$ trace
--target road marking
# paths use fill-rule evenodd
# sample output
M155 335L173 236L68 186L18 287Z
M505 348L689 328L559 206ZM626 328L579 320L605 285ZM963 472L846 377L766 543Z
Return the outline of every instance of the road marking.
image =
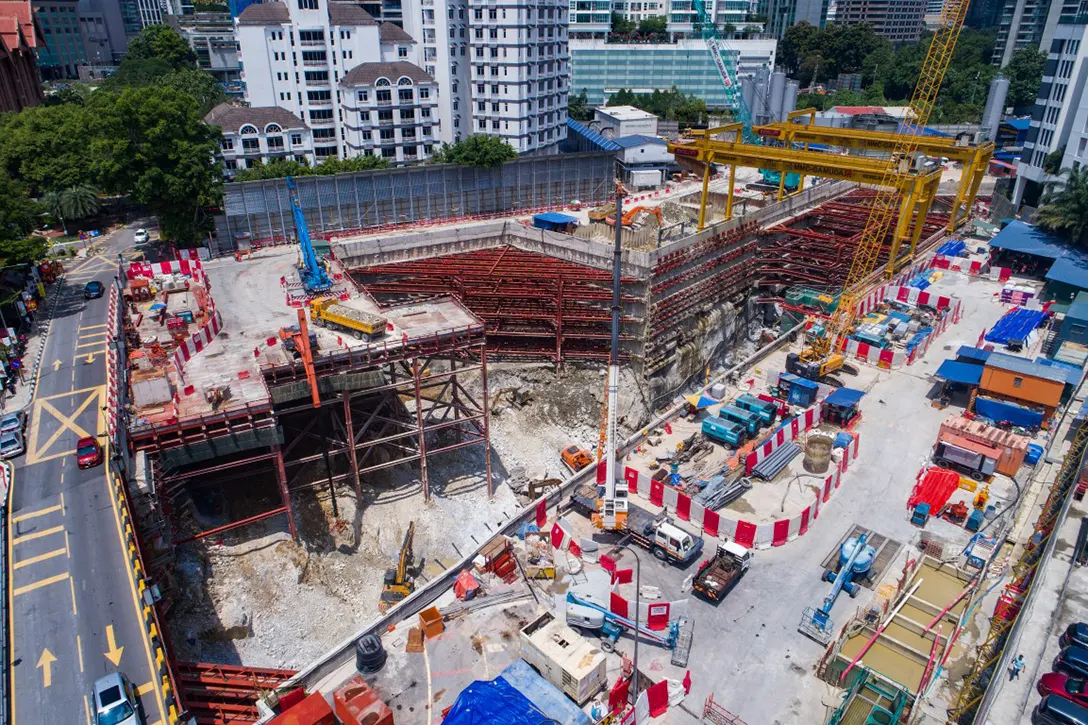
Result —
M56 658L46 647L43 651L35 667L42 669L43 682L43 686L47 688L51 687L52 681L52 665L56 662Z
M72 603L72 609L73 615L78 615L78 610L76 602L76 598L74 584L74 580L69 576L70 591Z
M41 509L20 514L11 519L13 523L19 523L23 521L57 512L63 510L63 503L42 509Z
M53 558L66 554L68 549L67 542L65 548L59 549L35 556L19 560L14 563L14 568L19 569ZM67 539L67 531L66 536Z
M91 716L90 712L89 699L87 695L83 696L86 725L92 725Z
M81 438L91 436L86 430L75 422L91 404L100 402L105 386L94 387L51 396L36 400L35 421L31 428L26 458L27 464L31 465L71 453L71 451L65 451L46 456L46 453L67 429ZM53 416L61 425L43 444L39 444L40 426L46 412ZM49 400L68 397L73 408L76 397L87 393L86 399L70 414L61 413Z
M60 359L56 359L52 364L53 370L55 372L57 372L63 365L63 364Z
M63 531L64 527L60 525L39 531L30 533L15 537L12 540L13 544L17 544L51 535Z
M150 692L154 691L154 683L150 681L136 688L137 695L141 697Z
M107 625L106 632L107 642L109 650L103 654L109 660L116 666L119 666L123 653L124 647L117 647L113 625Z
M109 334L107 330L97 331L83 332L83 328L79 328L80 330L78 337L81 340L89 339L92 338L105 337Z
M16 709L15 674L15 648L13 643L9 650L9 661L5 663L8 667L8 691L10 702L10 714L12 725L14 725ZM7 574L8 580L7 609L8 613L7 622L12 644L15 640L14 627L15 618L14 611L14 598L12 593L14 577L14 569L9 566ZM10 534L13 530L12 518L12 507L8 506L6 513L9 534L6 541L7 551L7 561L13 561L13 538ZM9 502L14 493L15 481L15 470L12 466L9 470L11 478L9 482ZM39 366L38 373L40 377L41 366Z
M81 636L77 633L77 649L79 661L80 673L84 672L83 654L82 649L81 640Z
M31 584L16 588L14 591L15 596L31 592L40 588L69 579L69 573L63 573L39 581Z
M65 534L65 550L66 556L70 561L70 534L66 529Z
M106 346L105 340L101 341L96 341L80 343L77 343L76 348L77 350L81 349L90 348L98 348L105 352Z
M89 330L108 329L108 323L102 323L104 324L87 325L83 325L78 328L80 330Z

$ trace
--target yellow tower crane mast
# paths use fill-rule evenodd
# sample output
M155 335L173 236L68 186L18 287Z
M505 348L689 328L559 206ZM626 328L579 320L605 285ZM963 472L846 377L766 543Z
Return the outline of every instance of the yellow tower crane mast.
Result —
M958 40L970 0L945 0L939 26L932 39L915 88L903 126L903 133L897 134L894 148L891 152L885 174L889 180L879 186L842 291L839 304L824 335L811 338L809 347L800 354L802 361L818 366L822 374L842 367L841 349L855 318L857 305L864 291L867 280L877 265L879 254L899 205L900 186L893 182L893 177L914 164L923 130L930 116ZM915 223L920 224L925 220L918 218ZM889 272L895 267L892 259Z

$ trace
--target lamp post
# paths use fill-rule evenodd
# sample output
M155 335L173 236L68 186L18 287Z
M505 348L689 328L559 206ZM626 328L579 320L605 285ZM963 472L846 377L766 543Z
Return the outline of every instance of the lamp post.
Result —
M636 588L635 609L633 618L634 626L634 648L632 682L633 686L629 688L628 702L633 706L637 700L639 680L638 660L639 638L639 616L641 595L640 590L640 558L630 546L630 536L628 535L617 544L613 551L625 549L635 558L635 584Z

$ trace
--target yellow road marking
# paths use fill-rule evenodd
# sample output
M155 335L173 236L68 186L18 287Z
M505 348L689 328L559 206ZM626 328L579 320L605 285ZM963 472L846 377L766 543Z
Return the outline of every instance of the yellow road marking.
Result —
M78 615L78 609L76 603L76 598L74 586L74 580L69 577L70 590L72 603L72 609L73 615Z
M77 649L79 661L80 670L81 674L84 671L83 654L81 642L81 636L77 634Z
M67 454L66 452L48 457L43 456L67 429L72 431L79 437L87 437L91 435L74 421L93 403L100 401L103 389L102 385L89 390L93 391L71 415L62 414L49 400L44 398L37 401L37 414L35 418L35 425L31 427L30 442L27 454L27 464L33 464ZM49 438L44 444L39 444L38 439L40 432L40 423L43 411L47 411L58 420L60 426ZM66 395L74 400L75 396L87 391L74 391ZM55 398L62 396L51 396Z
M106 337L108 334L108 330L94 331L86 331L82 328L79 328L79 332L78 336L80 340L101 337Z
M108 323L102 323L104 324L87 325L83 325L78 328L80 330L87 330L108 329Z
M70 561L70 534L66 529L65 534L65 550L66 556Z
M64 573L47 578L31 584L16 588L13 593L16 596L30 592L49 585L63 581L69 578L69 573Z
M106 350L104 349L97 350L78 354L73 357L73 365L80 364L91 364L97 356L105 356Z
M66 554L67 552L67 543L65 548L55 550L39 555L19 560L14 563L14 568L18 569Z
M15 647L11 646L9 650L10 658L8 662L8 691L11 704L11 720L14 725L16 708L15 703L16 698L15 685ZM14 568L8 567L7 623L12 641L15 642L14 627L15 620L12 591L14 578ZM13 537L9 535L7 539L7 561L13 561ZM13 495L15 483L14 467L10 467L9 496ZM13 530L11 506L8 506L6 512L9 533ZM89 710L88 711L87 725L90 725ZM38 373L39 377L43 366L39 366Z
M13 544L19 544L28 541L40 538L60 532L64 530L63 526L58 525L41 531L29 533L12 539Z
M46 689L52 686L52 666L58 659L50 652L48 648L44 648L36 666L37 668L42 669L43 685Z
M146 683L137 687L137 695L141 697L146 694L154 690L154 683L150 681Z
M89 699L87 695L84 695L83 697L86 725L92 725L91 716L90 712Z
M63 510L63 504L59 504L38 510L20 514L11 519L13 523L17 523L34 518L46 515Z
M82 343L76 345L76 349L94 348L98 348L105 352L106 344L104 340L101 341L97 341Z

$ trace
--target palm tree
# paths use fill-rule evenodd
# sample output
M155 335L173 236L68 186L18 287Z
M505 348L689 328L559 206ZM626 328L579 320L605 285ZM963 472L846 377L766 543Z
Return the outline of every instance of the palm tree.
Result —
M1085 232L1088 231L1088 167L1082 167L1078 169L1067 168L1060 171L1060 180L1047 183L1036 217L1039 226L1052 231L1063 233L1076 243L1085 243Z
M65 221L63 200L61 192L53 191L49 191L42 197L41 202L53 217L61 223L65 236L68 234Z
M86 185L80 185L64 190L61 194L61 199L64 216L69 219L83 219L94 216L98 213L100 206L99 200L93 188Z

